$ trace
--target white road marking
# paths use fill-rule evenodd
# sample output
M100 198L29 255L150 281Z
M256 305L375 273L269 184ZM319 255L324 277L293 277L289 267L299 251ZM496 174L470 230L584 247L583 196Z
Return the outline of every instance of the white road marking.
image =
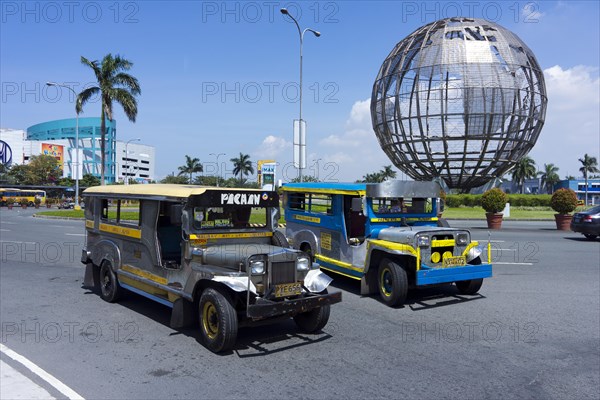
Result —
M25 357L13 351L3 344L0 343L0 351L12 359L18 362L56 389L70 399L79 399L83 400L83 397L47 372Z
M85 233L65 233L65 235L72 236L85 236Z
M528 263L510 262L496 262L492 261L492 264L495 265L520 265L531 266L534 264L532 263Z
M34 242L16 241L4 240L0 240L0 243L4 243L21 244L37 244L40 242Z
M8 232L12 230L6 229L1 229L0 227L0 232Z
M55 399L49 393L49 392L24 375L19 372L0 359L0 368L1 372L0 377L0 398L4 399L27 400L46 400Z
M18 223L7 221L3 221L2 224L11 225L15 225Z

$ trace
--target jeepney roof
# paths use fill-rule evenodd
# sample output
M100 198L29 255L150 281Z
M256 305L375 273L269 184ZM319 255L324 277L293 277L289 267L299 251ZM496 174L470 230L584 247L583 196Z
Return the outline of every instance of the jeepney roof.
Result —
M287 183L282 186L282 191L299 192L327 193L336 194L364 194L366 189L366 183L337 183L315 182L308 182L306 183Z
M386 181L381 183L367 184L366 191L368 197L396 197L419 198L439 198L441 193L441 187L437 182L425 181L403 181L394 180L390 181Z
M132 185L110 185L90 187L83 192L83 195L90 196L113 195L127 197L151 197L174 198L187 198L193 195L200 195L210 191L220 191L224 190L231 191L258 192L264 192L258 189L234 188L223 188L206 186L173 184L136 184Z

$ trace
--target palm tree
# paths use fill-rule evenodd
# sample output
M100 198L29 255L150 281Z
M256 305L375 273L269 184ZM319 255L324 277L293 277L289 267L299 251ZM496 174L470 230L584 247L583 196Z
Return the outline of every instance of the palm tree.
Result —
M518 161L514 168L512 172L512 178L515 183L520 187L520 191L522 195L524 191L524 183L526 179L531 179L537 177L537 172L534 160L530 156L525 156Z
M203 172L203 167L198 158L192 158L186 154L186 163L182 166L178 167L179 171L180 171L178 175L189 174L189 183L191 184L193 180L193 173Z
M391 165L386 165L388 166L384 166L380 173L382 181L384 181L388 179L395 179L397 172L393 170Z
M250 160L250 156L246 154L240 153L239 158L233 158L229 160L234 164L233 174L236 175L239 173L240 177L240 186L243 186L243 176L250 173L254 173L254 169Z
M564 179L569 180L575 180L575 177L571 175L568 175L564 177L566 178Z
M119 103L122 107L127 117L131 122L135 122L138 110L136 96L142 93L137 79L124 71L128 71L134 64L118 55L114 57L110 53L103 58L101 64L97 60L90 61L81 55L81 63L88 66L94 71L98 86L94 86L83 90L77 97L76 108L76 112L80 113L84 105L94 96L99 94L101 99L101 142L100 146L101 154L101 184L105 185L105 161L106 153L105 149L106 131L106 117L109 121L113 121L113 102Z
M585 182L585 204L588 205L588 173L595 173L599 172L597 160L595 157L591 157L586 153L583 159L580 158L579 160L582 164L582 167L578 170L583 173L584 178Z
M559 169L552 163L548 164L544 164L544 171L540 172L541 176L541 185L542 187L546 186L547 193L552 195L554 185L560 181L560 179L557 173Z

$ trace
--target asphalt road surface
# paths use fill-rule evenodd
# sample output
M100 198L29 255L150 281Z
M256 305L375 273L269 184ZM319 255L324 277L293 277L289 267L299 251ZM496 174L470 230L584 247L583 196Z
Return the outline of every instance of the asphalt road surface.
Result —
M552 222L505 222L502 230L492 233L494 277L485 281L479 296L460 296L453 286L411 292L406 307L394 309L384 305L375 297L360 297L358 283L336 276L333 285L343 291L343 302L332 306L331 320L320 335L300 334L291 320L268 326L241 329L235 351L222 355L214 355L201 345L196 329L174 330L169 327L169 309L132 293L116 305L103 302L97 294L82 288L83 266L78 262L85 234L82 221L32 219L33 210L0 209L0 297L1 343L37 364L85 398L258 398L262 399L301 398L557 398L598 399L600 387L600 241L588 241L578 234L556 231ZM488 232L483 221L455 221L451 226L472 227L473 238L487 242Z

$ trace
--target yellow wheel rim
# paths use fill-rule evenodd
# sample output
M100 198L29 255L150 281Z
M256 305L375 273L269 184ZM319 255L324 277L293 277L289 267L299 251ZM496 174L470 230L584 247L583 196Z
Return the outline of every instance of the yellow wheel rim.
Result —
M202 314L202 323L203 329L207 336L211 339L215 339L217 335L219 330L218 315L216 308L212 302L206 302L203 307Z
M392 275L390 270L386 267L381 270L380 277L380 284L381 292L382 292L384 296L389 297L392 295Z

